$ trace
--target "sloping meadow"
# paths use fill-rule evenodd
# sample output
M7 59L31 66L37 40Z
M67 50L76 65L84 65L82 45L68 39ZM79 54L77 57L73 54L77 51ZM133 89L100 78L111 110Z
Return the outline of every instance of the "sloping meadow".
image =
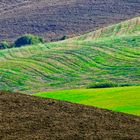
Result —
M115 25L101 29L97 31L91 32L81 36L58 42L48 43L29 46L18 48L9 49L0 51L0 90L6 90L19 91L29 93L33 93L50 90L57 89L64 89L86 87L91 83L100 82L114 82L122 84L135 85L140 85L140 22L140 18L136 18L131 20Z

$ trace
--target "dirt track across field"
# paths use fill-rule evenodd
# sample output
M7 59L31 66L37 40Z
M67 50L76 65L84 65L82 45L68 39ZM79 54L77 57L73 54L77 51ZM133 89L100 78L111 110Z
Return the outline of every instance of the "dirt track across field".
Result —
M128 115L121 113L117 113L105 110L74 104L69 103L50 99L44 99L25 95L10 93L5 93L0 92L0 140L89 140L110 139L125 140L140 139L140 117Z
M69 36L74 35L81 34L91 30L95 30L98 28L106 26L110 24L116 23L126 19L132 18L140 15L140 0L2 0L0 3L0 40L6 40L4 39L14 40L20 35L28 33L36 34L41 35L47 40L57 40L61 38L65 35Z

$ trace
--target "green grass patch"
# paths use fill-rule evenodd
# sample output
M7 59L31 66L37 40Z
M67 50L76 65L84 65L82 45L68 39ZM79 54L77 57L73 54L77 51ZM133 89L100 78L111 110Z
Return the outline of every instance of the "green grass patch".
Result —
M41 39L35 36L30 35L21 37L18 43L22 45L28 45L23 47L18 47L10 49L0 50L0 90L6 90L17 91L21 91L25 93L34 93L42 91L46 89L50 90L63 89L85 88L89 85L95 86L93 85L96 83L103 83L107 81L107 84L99 85L95 85L97 87L105 87L116 86L114 85L108 85L108 83L119 83L119 85L126 83L129 85L140 85L140 22L137 22L140 18L136 18L129 21L103 28L97 31L91 32L78 37L64 40L63 41L47 43L42 43Z
M131 87L124 87L110 88L92 89L81 89L67 90L53 91L51 92L39 93L33 95L45 98L51 98L60 100L67 101L74 103L82 104L107 109L119 112L123 112L126 113L140 116L140 86L135 86Z

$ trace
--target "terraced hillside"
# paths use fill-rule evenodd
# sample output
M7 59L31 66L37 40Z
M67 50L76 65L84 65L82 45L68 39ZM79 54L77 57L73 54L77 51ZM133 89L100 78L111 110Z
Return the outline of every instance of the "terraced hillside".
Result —
M89 107L55 100L51 99L43 99L31 96L13 93L8 93L0 92L0 140L11 140L15 139L22 140L32 140L30 139L48 140L52 139L53 140L57 139L60 140L72 139L73 140L77 139L86 140L92 139L96 140L101 139L139 139L140 135L140 117L128 115L121 113L117 113L110 111L99 109L93 107Z
M36 34L44 36L48 40L56 40L60 38L65 35L72 36L70 35L80 34L86 32L90 30L95 30L100 27L113 23L120 22L120 21L140 15L140 0L50 0L1 0L0 3L0 40L8 39L13 40L18 36L23 34L28 33Z
M28 93L33 93L55 89L61 89L85 87L90 84L97 82L104 82L108 81L120 83L120 84L139 85L140 83L140 18L136 18L131 20L115 25L92 32L78 37L63 41L59 42L55 42L46 44L41 44L34 46L30 46L0 51L0 90L7 90L20 91Z

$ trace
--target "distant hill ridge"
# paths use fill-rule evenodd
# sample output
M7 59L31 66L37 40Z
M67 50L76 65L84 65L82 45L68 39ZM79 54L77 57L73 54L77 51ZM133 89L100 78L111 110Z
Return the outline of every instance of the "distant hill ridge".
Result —
M15 40L19 36L28 33L40 35L44 37L48 41L52 40L56 40L64 36L64 35L71 36L82 34L91 30L96 30L99 28L124 20L129 19L135 16L140 16L140 0L124 0L126 1L118 0L68 0L70 1L62 0L23 0L2 0L0 3L0 40Z
M78 37L76 37L74 38L80 40L89 39L96 39L98 40L100 38L105 38L119 36L131 35L136 34L134 35L140 34L140 17L138 17L131 19L117 24L115 25L110 25L112 26L102 28L96 31L90 32L86 34L82 35Z

